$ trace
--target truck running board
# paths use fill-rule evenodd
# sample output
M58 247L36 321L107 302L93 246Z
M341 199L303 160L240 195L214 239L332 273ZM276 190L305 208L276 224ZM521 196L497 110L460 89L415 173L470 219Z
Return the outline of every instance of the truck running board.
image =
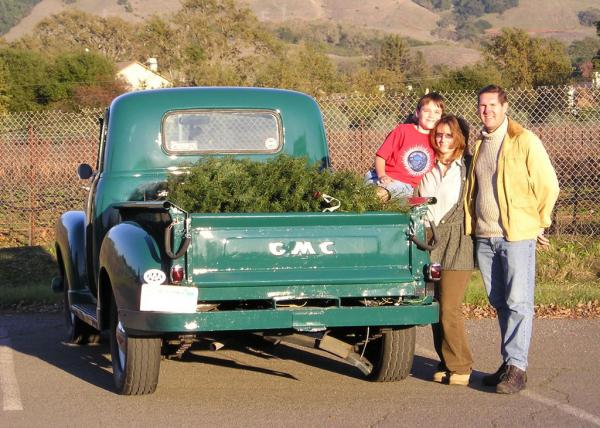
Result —
M97 309L95 304L85 304L77 303L72 305L71 306L71 311L79 318L86 323L98 330L99 330L99 324L97 315L96 310Z

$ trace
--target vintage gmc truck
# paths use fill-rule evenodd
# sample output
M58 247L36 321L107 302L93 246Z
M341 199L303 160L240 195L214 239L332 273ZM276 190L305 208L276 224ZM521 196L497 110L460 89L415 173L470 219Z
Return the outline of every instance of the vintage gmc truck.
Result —
M409 213L383 212L317 212L208 214L185 212L172 203L161 189L170 174L184 174L187 166L206 156L232 155L261 161L282 153L329 165L328 151L321 113L315 100L304 94L284 90L249 88L175 88L129 93L114 99L102 120L97 166L79 165L79 178L89 180L89 195L85 211L66 211L56 224L56 251L60 275L52 280L52 289L63 294L69 341L79 344L99 341L101 331L108 331L116 391L126 395L153 393L157 387L161 357L179 356L196 341L207 340L215 351L235 334L257 334L272 342L289 342L321 349L345 359L374 381L393 381L405 378L411 370L415 346L415 326L438 322L438 306L427 286L428 277L439 274L439 266L429 266L428 254L413 242L424 239L425 205L415 205Z

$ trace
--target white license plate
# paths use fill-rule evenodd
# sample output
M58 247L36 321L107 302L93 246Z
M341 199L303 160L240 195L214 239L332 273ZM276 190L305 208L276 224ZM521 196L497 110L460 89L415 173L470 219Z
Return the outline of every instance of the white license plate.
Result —
M173 286L142 284L140 308L141 311L151 311L177 313L195 313L197 304L198 294L198 289L194 287Z

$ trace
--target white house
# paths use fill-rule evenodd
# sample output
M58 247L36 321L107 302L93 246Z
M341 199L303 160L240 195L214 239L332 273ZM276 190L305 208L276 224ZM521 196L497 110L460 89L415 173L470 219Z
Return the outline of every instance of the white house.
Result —
M131 91L149 89L153 89L172 86L172 82L157 73L157 62L155 58L149 58L147 62L147 66L136 61L130 61L120 62L116 64L117 68L117 76L127 83Z

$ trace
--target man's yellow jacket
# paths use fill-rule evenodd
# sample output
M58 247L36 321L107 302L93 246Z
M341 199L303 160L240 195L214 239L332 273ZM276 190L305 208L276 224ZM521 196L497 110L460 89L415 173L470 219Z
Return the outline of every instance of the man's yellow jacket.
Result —
M497 185L500 219L505 238L509 241L535 239L542 228L551 226L551 214L559 192L559 187L557 177L544 146L536 135L509 118L508 129L501 146L497 167ZM482 140L478 139L475 144L472 161L469 172L468 187L464 200L465 208L466 234L473 234L475 230L475 205L477 186L474 170Z

